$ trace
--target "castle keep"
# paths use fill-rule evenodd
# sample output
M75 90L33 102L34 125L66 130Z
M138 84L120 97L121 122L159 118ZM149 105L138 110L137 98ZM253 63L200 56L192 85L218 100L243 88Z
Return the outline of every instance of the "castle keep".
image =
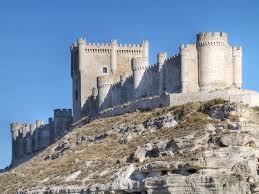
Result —
M24 159L31 157L35 153L40 150L46 147L56 140L55 139L64 133L64 131L68 129L72 121L72 109L54 109L54 118L49 118L49 123L44 125L44 120L37 120L35 124L25 123L19 123L17 122L11 123L12 141L12 164L16 164L20 162Z
M124 45L118 44L116 40L112 40L109 44L89 43L81 38L71 46L71 74L73 82L73 111L74 121L78 120L83 116L92 116L96 115L102 111L125 103L130 102L147 97L158 96L167 93L181 93L210 92L230 88L240 89L242 86L242 48L229 45L227 33L222 32L203 32L198 34L195 44L181 45L177 54L168 58L167 53L163 52L158 53L157 58L157 63L153 65L149 65L149 44L147 40L138 45L132 44Z

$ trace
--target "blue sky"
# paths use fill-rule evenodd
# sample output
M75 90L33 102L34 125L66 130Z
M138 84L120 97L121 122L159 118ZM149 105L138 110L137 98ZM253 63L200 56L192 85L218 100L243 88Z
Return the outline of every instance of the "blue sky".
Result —
M155 63L156 53L160 51L167 51L169 56L177 53L179 44L184 43L195 42L196 32L207 31L226 31L229 35L229 43L243 46L243 82L245 88L259 90L259 26L258 22L259 14L259 0L253 0L161 0L58 0L10 0L6 1L0 0L0 90L0 169L10 164L11 158L11 135L9 127L9 123L13 121L26 122L33 122L40 117L46 121L54 108L71 107L71 101L70 55L69 46L79 37L85 37L87 42L107 42L112 39L117 39L122 43L138 43L145 39L150 40L150 62Z

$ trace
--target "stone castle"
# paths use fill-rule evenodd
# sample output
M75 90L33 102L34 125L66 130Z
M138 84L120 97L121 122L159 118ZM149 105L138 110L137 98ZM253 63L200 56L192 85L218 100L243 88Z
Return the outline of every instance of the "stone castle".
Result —
M193 101L204 101L216 98L222 98L226 100L237 102L242 102L251 106L259 106L259 94L254 91L242 90L242 48L229 45L227 34L223 32L202 32L197 35L196 43L191 44L181 45L178 54L168 58L165 52L158 53L157 58L157 63L153 65L149 65L149 45L148 41L144 41L140 44L130 44L126 45L118 44L116 40L113 40L109 43L104 44L94 43L88 43L81 38L71 46L71 67L73 102L73 118L71 109L54 110L54 119L49 118L49 123L44 125L41 119L34 124L11 123L12 139L12 164L18 163L25 158L31 156L55 141L60 136L69 128L72 122L78 123L82 118L93 118L111 116L134 111L140 109L151 109L163 106L172 106L182 104Z
M157 53L157 63L153 65L149 65L149 44L147 40L138 45L132 44L124 45L118 44L116 40L112 40L109 44L89 43L81 38L71 46L71 74L73 82L73 111L74 121L78 120L83 116L93 116L107 109L146 97L158 96L164 93L191 93L203 91L209 92L229 88L234 88L241 89L242 85L242 48L229 45L227 33L222 32L206 33L202 32L197 35L196 43L192 44L181 45L177 55L170 57L164 52Z

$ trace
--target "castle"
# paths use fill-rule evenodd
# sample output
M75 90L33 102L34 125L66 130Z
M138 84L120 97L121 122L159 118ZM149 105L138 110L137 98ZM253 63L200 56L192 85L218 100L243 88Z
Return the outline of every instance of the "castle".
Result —
M181 45L177 55L170 57L164 52L157 53L157 63L153 65L149 65L149 44L147 40L138 45L132 44L124 45L118 44L116 40L112 40L109 44L89 43L81 38L71 46L71 74L73 82L73 117L75 122L84 116L94 116L107 109L142 98L160 95L164 93L179 93L208 92L230 88L242 89L242 48L229 45L227 33L221 32L202 32L197 35L196 43L192 44Z
M111 116L134 111L140 109L151 109L162 106L173 106L194 101L204 101L219 98L235 102L242 102L251 106L259 106L259 95L256 91L242 90L242 48L229 45L227 34L223 32L202 32L197 35L196 43L191 44L181 45L178 54L168 58L165 52L158 53L157 58L157 63L153 65L149 65L149 45L148 41L144 41L140 44L130 44L126 45L118 44L116 40L112 40L109 44L89 43L81 38L71 46L71 68L73 103L73 118L71 109L58 109L54 110L54 119L50 118L48 124L44 125L43 121L39 120L34 124L11 123L12 139L12 164L17 164L26 158L31 156L55 141L55 139L63 134L70 126L72 122L77 123L82 117L93 118Z
M56 138L60 136L69 128L72 121L72 109L54 109L54 118L49 118L49 123L44 125L44 120L37 120L35 124L14 122L10 124L12 135L12 165L18 164L25 159L29 158L42 149L54 142Z

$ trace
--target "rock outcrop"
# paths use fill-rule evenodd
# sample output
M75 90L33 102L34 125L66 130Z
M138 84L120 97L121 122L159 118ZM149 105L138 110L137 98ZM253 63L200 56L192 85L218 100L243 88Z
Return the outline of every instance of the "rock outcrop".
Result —
M91 194L95 193L106 194L140 193L157 194L213 193L240 194L259 193L258 159L259 155L259 108L250 108L242 104L229 103L218 99L204 103L192 103L177 107L158 109L147 112L137 112L109 118L95 120L70 132L57 142L29 161L8 171L0 174L0 193L36 194L47 193L70 193Z

